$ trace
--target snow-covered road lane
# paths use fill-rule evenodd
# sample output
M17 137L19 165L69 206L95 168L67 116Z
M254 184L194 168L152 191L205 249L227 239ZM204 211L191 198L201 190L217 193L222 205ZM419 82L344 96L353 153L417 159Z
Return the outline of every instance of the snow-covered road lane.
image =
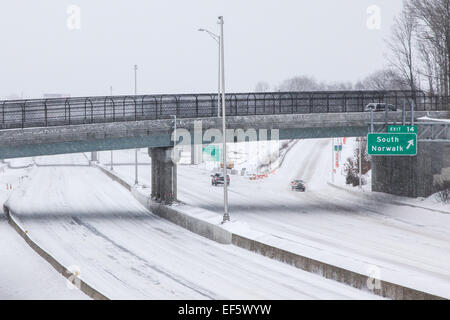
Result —
M284 247L289 247L296 252L323 260L364 273L375 265L380 269L381 277L387 280L450 297L450 216L418 208L405 207L375 200L363 199L327 185L331 160L330 143L326 140L304 140L297 143L287 155L283 164L276 174L265 180L257 181L250 181L237 176L232 177L229 199L230 213L232 217L248 224L252 229L264 232L278 238ZM180 166L178 172L178 191L179 199L189 204L220 213L223 207L223 189L211 187L209 183L209 173L192 167ZM294 178L303 178L307 184L307 193L290 192L289 181Z
M251 229L260 231L272 237L270 243L291 251L365 274L377 269L382 279L450 298L450 216L422 209L396 205L374 199L365 199L327 185L330 178L331 147L328 139L300 140L287 154L282 166L275 174L264 180L251 181L239 176L231 176L231 184L229 190L229 206L231 217L247 224ZM178 198L185 203L221 214L223 207L223 187L213 187L210 183L210 172L195 166L179 165L178 170ZM291 192L288 182L294 178L303 178L307 184L307 193ZM115 170L132 184L134 177L133 166L116 166ZM150 186L150 168L140 169L140 182ZM128 151L117 151L122 161L132 161L132 153ZM150 160L142 153L143 160Z
M150 213L135 200L127 190L107 177L96 168L85 166L86 158L82 155L37 158L36 162L41 165L30 174L30 179L11 195L8 204L15 215L28 230L30 236L66 266L71 266L80 270L80 277L110 298L121 299L137 298L150 299L321 299L375 298L373 295L295 268L230 245L222 245L203 238L170 223ZM62 166L68 156L71 166Z

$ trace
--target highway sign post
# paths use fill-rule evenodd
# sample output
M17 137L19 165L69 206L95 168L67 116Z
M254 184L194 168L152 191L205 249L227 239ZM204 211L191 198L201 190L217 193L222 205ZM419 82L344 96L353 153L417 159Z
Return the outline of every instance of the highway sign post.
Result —
M376 156L415 156L417 153L417 133L368 133L368 154Z

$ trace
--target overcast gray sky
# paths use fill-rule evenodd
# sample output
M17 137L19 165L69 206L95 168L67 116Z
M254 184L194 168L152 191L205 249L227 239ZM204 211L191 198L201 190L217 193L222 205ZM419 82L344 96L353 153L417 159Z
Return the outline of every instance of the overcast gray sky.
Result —
M252 91L259 80L267 81L273 86L290 77L298 75L310 75L325 81L355 81L384 65L385 39L389 34L394 16L401 10L402 0L207 0L141 0L15 0L5 1L0 4L0 27L1 39L0 62L1 78L0 97L23 93L25 97L40 97L45 93L67 93L76 96L108 94L111 85L115 94L133 93L133 64L139 64L138 93L172 93L215 92L217 88L217 45L208 35L197 31L200 26L218 33L217 16L224 15L226 80L227 91ZM370 5L377 5L381 10L381 29L370 30L366 24L369 15L366 11ZM80 9L80 29L69 30L67 7L76 4Z

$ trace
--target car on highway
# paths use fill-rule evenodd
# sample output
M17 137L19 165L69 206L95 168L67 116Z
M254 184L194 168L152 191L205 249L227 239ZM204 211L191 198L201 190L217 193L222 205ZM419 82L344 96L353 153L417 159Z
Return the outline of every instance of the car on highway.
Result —
M293 191L298 191L305 192L306 190L306 185L304 181L303 180L295 179L293 180L292 180L290 184L292 192Z
M385 111L387 107L388 111L397 111L397 107L395 105L384 103L370 103L366 105L365 110L366 111L374 110L372 111L377 112Z
M216 186L219 184L224 184L224 177L223 173L218 172L211 175L212 181L211 179L211 184L215 186ZM227 173L227 185L230 185L230 177Z

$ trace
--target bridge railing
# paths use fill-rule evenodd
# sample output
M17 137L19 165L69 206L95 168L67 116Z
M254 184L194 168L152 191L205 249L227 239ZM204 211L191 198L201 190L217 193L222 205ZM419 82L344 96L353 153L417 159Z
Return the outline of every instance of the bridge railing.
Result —
M179 118L192 118L213 117L217 116L217 94L183 94L181 95L166 95L112 96L16 100L0 101L0 129L36 127L130 121L168 119L175 115ZM313 91L311 92L275 92L253 93L230 93L226 95L226 111L229 116L322 113L362 112L367 104L373 102L383 102L393 104L400 110L404 100L410 101L414 99L417 111L432 110L449 110L450 97L432 96L426 95L422 92L404 91L333 91L329 92ZM407 110L411 109L408 102Z

